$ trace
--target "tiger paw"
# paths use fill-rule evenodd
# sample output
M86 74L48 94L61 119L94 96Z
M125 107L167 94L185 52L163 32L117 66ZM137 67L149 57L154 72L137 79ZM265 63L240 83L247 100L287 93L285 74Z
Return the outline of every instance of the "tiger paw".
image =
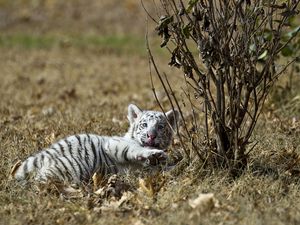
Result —
M168 158L166 153L164 151L160 150L152 149L154 150L149 150L144 152L140 155L137 156L137 160L143 163L144 165L149 166L155 166L162 163L165 163L167 159Z

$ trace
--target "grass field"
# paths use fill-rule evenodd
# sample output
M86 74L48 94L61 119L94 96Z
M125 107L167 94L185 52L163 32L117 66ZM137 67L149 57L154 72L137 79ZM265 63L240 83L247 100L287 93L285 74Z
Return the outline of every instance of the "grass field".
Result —
M148 60L144 42L145 22L141 6L134 1L96 1L65 3L57 0L39 1L9 1L1 0L0 5L0 100L0 224L132 224L137 225L150 224L300 224L300 121L300 99L299 94L300 82L295 75L293 91L286 93L284 78L272 93L261 116L253 137L258 143L250 156L248 167L239 178L232 180L225 170L209 168L202 168L197 162L188 166L180 162L174 169L163 174L148 177L131 174L117 178L116 187L128 190L121 195L113 185L114 192L109 192L107 185L105 195L98 194L85 190L71 190L64 195L52 187L37 191L37 186L21 187L9 178L10 169L18 159L22 159L56 140L71 134L88 132L105 135L125 134L128 125L126 117L128 103L135 103L145 109L159 109L153 96L150 82ZM160 69L171 75L169 80L180 87L182 82L180 72L167 66L168 58L158 47L159 40L153 39L153 48ZM213 197L193 209L193 200L203 193L214 193ZM181 150L175 143L170 150L171 154Z

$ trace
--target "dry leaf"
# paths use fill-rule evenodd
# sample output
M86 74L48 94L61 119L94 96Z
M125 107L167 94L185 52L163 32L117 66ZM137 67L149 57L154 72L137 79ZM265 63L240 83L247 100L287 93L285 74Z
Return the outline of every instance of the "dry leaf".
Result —
M99 188L98 190L94 191L94 194L101 196L104 196L105 187L101 187L103 188Z
M129 192L124 192L122 196L119 200L113 200L109 201L109 203L104 205L100 207L95 207L94 210L97 211L113 211L117 210L122 207L125 203L131 200L134 196L134 194L133 193L128 191Z
M19 168L22 163L21 159L20 161L19 159L14 165L11 170L10 173L10 178L12 179L13 178L15 174L17 169Z
M118 201L117 202L117 207L119 207L123 205L123 204L127 202L131 199L132 199L134 195L133 194L132 192L126 191L128 192L124 192L120 200Z
M197 210L197 211L202 213L211 211L212 210L216 207L218 207L218 200L215 198L213 193L205 193L207 194L200 193L198 197L192 200L189 200L189 204L192 208Z
M93 184L93 188L94 192L95 192L99 190L102 188L99 189L99 187L104 185L105 184L105 180L102 174L96 172L96 173L93 174L92 178Z
M84 197L83 191L81 189L77 189L70 186L63 188L61 191L62 194L69 199L73 199L82 198Z
M114 198L119 199L122 197L123 193L132 189L131 185L125 182L116 175L113 175L108 178L108 180L104 177L99 174L94 173L93 177L94 187L94 193L100 197L101 198Z
M152 185L148 185L150 184L146 182L147 181L141 178L139 178L139 189L143 192L145 192L148 196L153 197L154 193L153 192Z
M163 175L159 174L155 174L147 177L145 179L139 178L139 188L142 192L146 193L149 197L154 197L161 189L164 185L166 181L166 180Z
M138 220L134 222L133 225L144 225L144 223L140 220Z

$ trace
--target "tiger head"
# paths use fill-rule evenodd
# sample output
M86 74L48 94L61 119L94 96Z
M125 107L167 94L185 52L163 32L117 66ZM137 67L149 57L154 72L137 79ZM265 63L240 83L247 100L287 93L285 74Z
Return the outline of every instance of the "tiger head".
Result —
M171 144L173 138L174 132L176 129L176 124L179 119L179 112L176 110L171 110L165 113L165 116L162 112L154 111L149 111L147 110L143 111L134 104L130 104L128 107L128 118L130 125L128 132L125 136L130 138L138 142L141 146L159 149L164 150Z

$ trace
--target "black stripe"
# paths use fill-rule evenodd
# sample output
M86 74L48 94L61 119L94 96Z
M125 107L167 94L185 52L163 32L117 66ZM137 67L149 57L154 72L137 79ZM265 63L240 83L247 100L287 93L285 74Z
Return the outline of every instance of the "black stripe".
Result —
M109 168L112 174L113 173L115 174L118 173L117 167L113 160L108 156L108 158L110 162Z
M98 172L102 175L105 175L106 174L105 170L105 166L103 166L104 163L102 159L101 161L101 156L102 152L100 150L99 154L99 158L100 160L96 170Z
M65 170L65 174L68 175L69 178L73 178L73 177L70 172L66 165L64 163L60 158L57 158L57 159L61 164L64 168Z
M40 166L41 168L44 163L44 159L45 157L43 153L42 152L40 162Z
M56 165L57 163L57 162L53 156L52 153L47 150L45 150L44 153L47 153L49 156L49 160L50 162L49 161L50 165L52 160L53 161L55 162ZM55 157L60 157L57 155L55 155Z
M47 150L45 150L44 153L47 153L54 162L55 160L55 159L52 154L52 152L50 152ZM58 155L55 156L58 157Z
M28 171L28 164L27 166L28 162L29 161L25 161L24 164L23 169L24 177L26 178Z
M41 163L40 166L41 167L45 166L45 158L47 158L49 162L48 161L49 165L48 166L52 165L53 160L56 164L56 162L52 156L51 153L49 153L46 149L42 154L40 162ZM46 153L48 154L45 154Z
M78 146L77 150L81 159L83 159L82 152L83 146L82 148L81 137L79 135L75 135L75 136L78 141L79 148Z
M53 159L53 155L55 157L60 157L61 155L61 150L54 147L54 146L53 144L49 150L51 151L45 150L48 154L52 156Z
M102 152L102 160L103 164L102 164L104 171L105 169L105 174L107 174L108 170L107 172L108 168L108 165L109 167L107 160L106 154L103 150Z
M123 149L122 156L125 160L125 161L129 161L128 156L129 146L127 146Z
M106 173L117 173L116 167L114 161L110 158L109 154L105 153L107 152L102 150L101 152L103 153L103 157L105 162L105 167ZM107 141L108 147L107 151L111 151L111 146L110 148L109 143L111 142ZM115 141L120 142L120 140L115 138L111 138Z
M52 166L57 169L60 174L61 174L64 180L66 178L65 175L62 170L58 167L59 165L60 164L56 161L59 160L61 163L61 159L60 161L59 156L55 156L57 157L55 159L52 154L47 150L43 151L48 154L50 156L50 160L51 159L56 163ZM53 148L53 145L52 147L55 151L57 149ZM62 163L64 167L66 166Z
M105 152L103 150L102 154L103 153L102 157L103 155L102 159L103 157L105 164L106 168L108 165L107 157L105 156L107 156Z
M70 156L76 163L79 169L79 174L80 172L79 178L80 176L80 180L84 179L85 175L84 177L84 174L81 163L78 163L80 162L76 159L77 158L73 156L74 154L72 145L70 141L66 139L65 140L66 144L67 144L70 151ZM89 173L86 169L87 174Z
M102 145L103 147L103 138L98 138L98 142L99 156L99 160L98 171L100 168L100 173L103 175L105 175L106 171L105 173L105 166L103 166L103 157L101 157L101 154L104 154L104 151Z
M61 174L63 180L64 178L65 180L65 174L63 172L58 166L59 165L57 161L55 160L58 159L58 157L60 156L56 155L56 159L53 157L52 153L47 150L44 150L44 154L45 153L50 157L49 160L51 160L55 162L55 163L53 166L52 164L50 168L53 167ZM52 173L54 173L56 172L50 169L48 169L48 171L52 171ZM55 148L52 149L56 150Z
M66 148L65 147L63 144L67 142L65 142L67 138L65 139L64 139L60 141L57 143L60 147L62 150L62 154L65 155L71 155L70 149L68 148L69 146Z
M74 159L78 165L81 175L80 176L80 180L85 180L83 179L89 178L90 174L90 171L80 162L76 159L74 157ZM83 172L83 168L85 171L86 172Z
M66 179L66 177L62 170L59 168L58 164L56 164L53 166L56 170L57 171L58 171L62 177L62 179ZM57 173L53 170L50 170L48 170L53 172L51 173Z
M72 144L68 139L66 139L64 140L68 147L70 154L70 158L71 156L72 160L74 160L77 165L78 166L80 175L79 174L80 180L83 174L83 171L81 166L79 162L77 160L75 156L74 158L74 154Z
M108 163L107 165L109 170L109 173L117 173L116 166L114 162L110 157L111 156L107 155L106 154Z
M38 168L37 162L38 158L36 157L35 157L33 162L33 166L36 168Z
M85 156L83 160L85 160L86 163L90 170L90 161L89 160L90 156L89 152L87 148L87 143L85 143L89 141L84 137L83 143L85 148L84 147Z
M97 165L98 159L97 151L94 143L92 139L91 140L91 145L94 156L93 169L94 170L95 170Z
M45 175L47 179L48 178L54 177L52 178L57 177L58 177L58 176L53 169L48 169Z
M63 158L65 158L68 162L72 168L74 172L74 173L77 177L77 171L72 162L70 160L68 155L67 157L64 153L66 152L66 150L62 144L60 143L58 143L58 144L62 151ZM67 170L68 172L70 171L68 170Z
M65 156L65 151L61 143L57 143L57 144L59 147L60 153L61 151L62 156Z
M73 154L72 144L68 139L64 139L65 144L67 145L70 153L70 156L74 155Z
M85 135L81 135L83 136L83 140L84 141L80 142L80 146L82 151L81 150L82 154L84 151L85 155L83 155L85 156L81 155L81 163L87 172L88 172L87 175L89 177L91 176L91 172L92 172L90 169L88 159L87 161L87 157L89 157L88 152L85 145L87 144L85 143L86 141Z
M115 152L114 155L116 159L117 161L118 159L118 154L119 150L117 145L115 148Z

